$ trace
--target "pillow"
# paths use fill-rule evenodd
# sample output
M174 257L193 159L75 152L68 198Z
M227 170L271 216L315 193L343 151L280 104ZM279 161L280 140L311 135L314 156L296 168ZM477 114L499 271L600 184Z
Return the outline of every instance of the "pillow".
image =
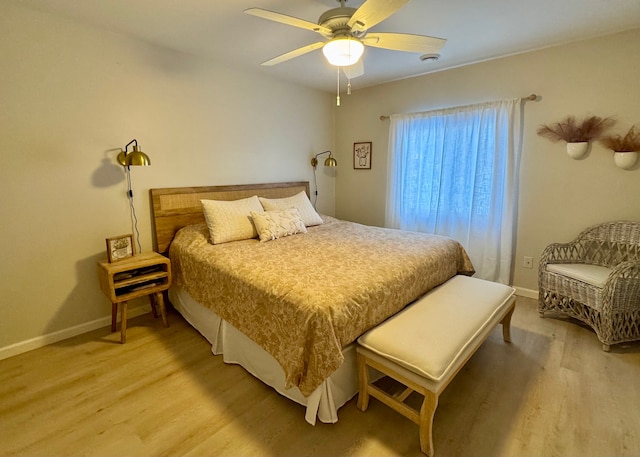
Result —
M257 196L253 196L248 198L231 201L207 200L201 200L206 222L209 229L211 244L219 244L234 241L249 239L257 237L257 232L252 221L251 212L262 212L263 209Z
M273 240L286 236L307 232L305 225L301 218L299 211L295 208L287 208L289 209L268 211L258 213L252 211L251 215L261 241L262 242Z
M259 200L266 211L287 209L292 207L297 209L306 227L323 224L323 220L322 219L313 207L305 191L301 191L301 192L291 197L276 199L270 199L259 196Z

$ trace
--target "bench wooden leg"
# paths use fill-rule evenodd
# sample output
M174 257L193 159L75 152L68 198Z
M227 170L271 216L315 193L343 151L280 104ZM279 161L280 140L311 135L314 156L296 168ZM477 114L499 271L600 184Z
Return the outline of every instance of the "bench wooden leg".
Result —
M369 382L369 375L367 366L365 362L365 358L362 354L358 353L357 355L357 359L359 378L359 393L357 403L357 408L362 411L366 411L368 407L369 401L369 392L368 388Z
M512 342L511 337L510 330L510 326L511 318L515 309L515 300L507 314L504 317L501 322L502 326L503 334L503 340L506 342Z
M420 414L419 431L421 451L428 456L433 457L434 453L434 449L432 433L433 420L438 403L438 396L432 392L423 390L424 399L421 407Z

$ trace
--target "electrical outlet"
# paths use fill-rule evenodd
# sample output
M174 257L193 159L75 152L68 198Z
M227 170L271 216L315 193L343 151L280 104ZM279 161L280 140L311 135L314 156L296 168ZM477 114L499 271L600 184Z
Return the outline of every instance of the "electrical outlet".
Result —
M524 256L523 261L523 267L529 269L531 269L533 265L533 258L529 256Z

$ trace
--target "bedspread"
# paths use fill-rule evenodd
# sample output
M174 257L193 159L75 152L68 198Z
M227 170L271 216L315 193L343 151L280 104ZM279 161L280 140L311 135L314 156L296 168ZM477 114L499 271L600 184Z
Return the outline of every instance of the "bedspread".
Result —
M307 228L309 232L262 243L255 239L215 245L208 243L208 231L205 224L186 226L178 232L170 247L174 282L181 286L195 299L251 338L273 356L284 369L288 388L295 385L306 397L343 363L342 348L363 333L397 312L423 294L457 274L473 274L473 267L463 247L448 237L367 226L324 216L326 224Z

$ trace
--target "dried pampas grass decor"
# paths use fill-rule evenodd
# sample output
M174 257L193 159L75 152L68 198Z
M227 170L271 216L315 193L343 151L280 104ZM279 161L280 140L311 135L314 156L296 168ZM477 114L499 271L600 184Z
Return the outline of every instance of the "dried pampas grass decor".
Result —
M547 125L543 125L538 128L537 134L553 142L564 141L568 143L589 142L599 138L603 133L614 125L616 121L610 117L604 118L596 116L588 116L579 123L574 116L569 116L560 122Z
M607 148L616 152L640 152L640 130L636 130L635 124L624 136L620 134L613 134L607 135L601 138L600 143Z

